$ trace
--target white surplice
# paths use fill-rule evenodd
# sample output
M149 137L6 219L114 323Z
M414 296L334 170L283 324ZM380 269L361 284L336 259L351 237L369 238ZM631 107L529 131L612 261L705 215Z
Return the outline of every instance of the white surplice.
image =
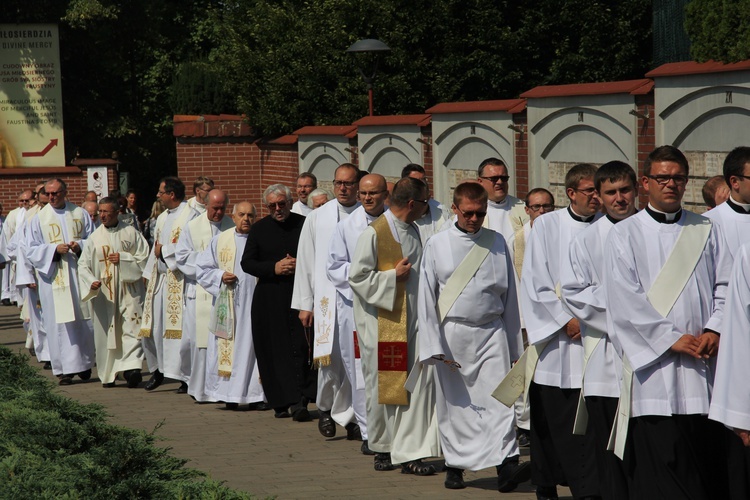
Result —
M216 402L205 393L207 343L208 333L208 317L210 317L210 306L202 308L202 315L197 315L198 305L201 301L208 301L212 299L197 282L197 272L196 261L198 254L208 247L212 238L221 232L234 227L234 223L230 217L224 216L222 221L216 223L209 220L204 212L190 221L183 229L176 247L175 256L178 268L184 277L184 300L182 332L180 347L180 357L183 361L180 372L188 384L188 393L198 402ZM200 326L201 332L197 331Z
M742 245L750 241L750 214L746 213L739 213L730 206L730 201L727 201L704 213L703 215L719 225L727 243L726 247L729 254L733 257ZM734 201L730 196L730 200Z
M354 316L360 341L360 348L367 395L367 419L370 449L377 452L390 452L392 462L397 464L426 457L439 456L440 450L435 401L434 367L428 366L421 369L408 405L379 405L378 400L378 308L393 310L396 294L396 269L380 272L377 268L378 258L377 237L374 229L368 227L359 238L351 264L349 281L354 295ZM407 224L396 218L389 210L381 216L386 218L395 240L400 243L403 255L413 265L406 284L407 308L408 366L413 367L418 355L417 310L417 297L419 285L419 269L422 251L418 229L412 224Z
M520 455L516 438L514 411L492 397L492 391L510 370L512 362L521 356L523 348L512 263L503 236L496 233L489 253L441 322L437 310L438 302L446 284L486 228L474 234L467 234L455 226L432 237L425 247L421 266L419 294L419 358L422 363L434 364L437 379L436 404L441 443L446 465L463 469L478 470L501 464L506 458ZM432 357L441 355L459 363L461 367L453 370Z
M303 216L308 216L313 210L307 204L302 202L298 200L293 205L290 212L296 213Z
M186 202L182 202L177 208L165 210L159 216L154 234L154 240L162 244L162 259L156 258L153 246L142 277L150 280L155 279L153 302L153 318L151 336L142 338L142 344L150 373L159 370L164 376L187 382L187 377L182 376L182 366L189 364L189 352L181 351L181 339L164 339L167 298L166 287L166 277L167 269L178 271L175 254L177 242L170 242L170 236L175 222L179 219L183 210L189 210L185 217L187 222L198 216L198 212L189 207ZM151 275L156 262L156 276Z
M352 405L363 439L368 440L366 400L366 393L360 358L357 359L353 336L357 334L354 321L353 304L353 295L349 282L349 270L359 236L377 217L370 216L361 205L348 218L337 225L329 244L327 263L327 277L336 288L337 292L337 316L339 336L339 342L348 379L352 389Z
M558 293L561 276L561 269L569 260L569 252L570 244L577 234L589 227L590 223L576 220L571 216L568 208L541 215L536 219L526 244L521 281L521 308L527 332L529 345L548 342L540 356L534 375L533 381L538 384L566 389L580 389L583 359L583 347L580 339L572 340L566 333L563 327L573 318L564 308Z
M234 228L228 231L235 231L234 240L236 248L233 273L238 277L234 289L235 323L232 372L230 378L219 376L219 370L217 337L210 335L206 356L206 370L205 393L214 400L229 403L247 404L264 401L265 397L259 375L251 328L251 310L253 295L257 279L241 270L241 262L248 235L237 233ZM196 261L198 283L214 297L218 297L224 271L220 269L217 249L219 236L215 236L212 240L208 248L199 254Z
M93 225L88 214L79 207L69 203L62 209L57 209L48 204L45 209L53 211L61 231L58 243L47 243L42 232L50 229L41 227L39 213L30 220L26 240L28 262L37 270L39 278L38 289L40 300L44 309L44 325L47 335L53 374L58 375L80 373L93 367L95 351L91 321L84 318L81 308L78 280L77 259L72 252L60 257L66 260L68 267L67 281L72 302L74 321L63 323L57 323L53 293L53 282L58 266L56 248L58 244L76 241L81 247L85 247L85 240L93 231ZM66 219L66 212L72 212L74 218L82 226L81 234L75 235L70 233Z
M607 217L602 217L598 221L582 231L571 243L569 257L569 265L563 266L561 274L561 286L563 302L568 311L580 321L581 335L584 340L589 334L589 326L605 334L592 353L585 367L582 390L585 396L620 397L620 381L622 373L622 361L621 356L606 333L607 329L607 321L606 317L607 305L603 284L604 270L604 245L610 230L615 224Z
M428 202L428 212L417 220L416 219L415 223L419 230L423 247L429 238L440 231L446 221L450 219L449 214L447 214L443 205L434 199L430 198Z
M2 294L2 299L7 299L13 302L19 302L20 298L16 286L16 272L17 240L13 240L18 228L22 225L25 217L26 209L21 206L10 211L7 215L3 224L2 237L4 241L4 248L5 254L9 262L6 266L5 273L7 276L7 289L3 287Z
M521 226L530 219L523 209L524 201L508 194L502 202L496 202L488 200L487 214L483 226L491 229L503 235L507 242Z
M712 363L672 352L670 348L683 334L700 335L706 328L720 333L727 284L731 266L719 228L714 224L699 261L681 294L665 319L649 302L646 295L670 253L682 229L686 217L684 209L679 221L672 224L659 223L644 210L613 226L605 247L605 287L607 303L615 306L608 308L608 333L628 358L634 373L632 391L632 418L644 415L707 414L713 377Z
M750 242L736 250L725 304L716 372L710 405L709 418L735 429L750 430L750 387L746 382L750 376L750 313Z
M143 368L144 355L138 336L141 324L142 307L145 290L142 275L149 253L148 243L139 232L129 225L120 222L111 229L101 225L89 238L79 261L79 281L84 301L90 300L92 305L92 319L96 352L97 371L101 382L107 384L114 382L117 373L135 369L139 371ZM112 264L103 260L107 253L119 253L120 264ZM95 291L91 290L91 283L101 281L101 287ZM109 247L104 252L98 243L105 243ZM106 275L112 276L111 281L107 282Z
M310 311L314 313L313 322L315 335L314 358L320 358L321 343L325 340L333 343L326 348L330 350L330 365L320 366L318 370L316 406L321 410L331 412L331 416L340 426L345 426L354 420L354 411L352 407L352 390L343 360L336 308L336 289L327 277L326 270L328 247L337 224L345 219L360 206L359 202L346 208L334 199L315 210L306 217L299 240L291 308L301 311ZM323 314L321 304L329 311L330 319ZM327 336L324 332L330 332Z

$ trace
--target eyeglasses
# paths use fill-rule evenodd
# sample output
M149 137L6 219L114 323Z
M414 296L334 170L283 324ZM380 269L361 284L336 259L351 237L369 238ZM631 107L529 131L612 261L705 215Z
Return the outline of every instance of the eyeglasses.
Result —
M339 188L343 187L352 188L356 186L357 182L355 181L343 181L337 180L333 182L334 186Z
M166 191L158 191L157 194L157 196L159 196L163 195L167 193Z
M750 179L750 176L745 175L741 175L737 174L738 175L732 175L732 176L744 179Z
M487 211L463 211L460 209L454 206L461 214L465 219L470 219L474 217L475 216L479 219L483 218L487 215Z
M30 202L32 198L20 198L18 201L21 203L28 203Z
M386 192L386 190L382 190L380 191L373 191L369 192L365 191L359 191L359 193L360 197L364 198L368 196L376 196L379 194Z
M553 204L536 204L534 205L527 205L528 208L534 212L537 212L543 209L546 211L551 211L555 208Z
M597 190L593 187L589 187L591 188L581 189L573 188L573 190L581 193L585 195L586 196L593 196Z
M483 177L485 176L480 176L481 179L485 179L486 180L491 182L489 183L495 184L499 181L503 182L503 183L507 182L510 178L510 176L508 175L500 175L496 176L491 176Z
M657 182L658 185L663 186L668 185L669 181L674 181L676 186L684 186L688 181L688 175L672 175L674 176L666 175L648 175L647 177Z
M57 191L47 191L46 193L49 197L56 196L60 196L65 194L65 190L61 190Z
M287 201L281 201L279 202L271 203L267 203L266 207L270 210L283 210L287 205Z
M424 204L427 204L429 201L429 199L424 200L414 199L412 201Z

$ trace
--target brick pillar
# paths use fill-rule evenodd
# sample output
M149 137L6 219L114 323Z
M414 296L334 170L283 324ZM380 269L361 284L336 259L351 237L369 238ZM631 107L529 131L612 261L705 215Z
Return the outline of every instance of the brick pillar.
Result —
M637 143L637 157L638 165L631 165L637 171L639 183L643 172L643 165L648 156L656 148L655 139L655 117L654 92L644 95L635 95L635 104L638 111L643 115L647 115L648 118L637 117L637 126L638 134L636 139ZM645 207L648 202L648 198L641 188L639 194L640 207Z

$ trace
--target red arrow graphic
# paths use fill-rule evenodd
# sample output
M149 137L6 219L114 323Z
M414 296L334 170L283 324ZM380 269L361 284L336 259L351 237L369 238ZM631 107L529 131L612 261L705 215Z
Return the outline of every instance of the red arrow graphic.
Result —
M58 139L52 139L48 145L40 152L23 152L21 157L40 157L44 156L54 147L58 145Z

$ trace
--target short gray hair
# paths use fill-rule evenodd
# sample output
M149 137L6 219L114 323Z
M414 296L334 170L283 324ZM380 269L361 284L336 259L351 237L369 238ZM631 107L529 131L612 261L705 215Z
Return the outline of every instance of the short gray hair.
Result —
M326 195L328 201L332 200L334 197L333 193L325 189L321 188L317 188L311 192L308 196L307 202L306 202L309 208L313 209L314 205L313 198L323 195Z
M287 200L292 201L292 194L289 188L282 184L272 184L266 188L263 194L263 202L265 203L268 196L272 194L277 194L285 196Z

